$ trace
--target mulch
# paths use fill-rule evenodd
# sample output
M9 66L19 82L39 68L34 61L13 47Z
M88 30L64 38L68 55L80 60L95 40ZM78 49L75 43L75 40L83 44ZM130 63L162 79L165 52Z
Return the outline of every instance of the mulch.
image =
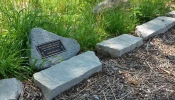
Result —
M175 100L175 27L164 34L161 34L157 36L145 41L144 45L130 52L125 54L121 57L116 58L112 58L108 57L108 58L97 55L100 59L103 65L103 69L101 72L97 73L79 84L64 92L57 96L54 100ZM44 100L41 91L33 84L32 79L24 83L25 84L24 91L21 95L20 100Z

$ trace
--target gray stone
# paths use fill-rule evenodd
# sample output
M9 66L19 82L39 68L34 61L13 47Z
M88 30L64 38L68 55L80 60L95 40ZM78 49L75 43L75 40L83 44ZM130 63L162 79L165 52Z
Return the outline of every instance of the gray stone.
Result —
M18 99L20 95L23 90L23 84L21 82L14 78L9 78L11 79L6 79L0 80L0 100L18 100Z
M175 19L175 11L171 11L173 12L169 12L168 15L170 17L174 17Z
M98 57L95 56L94 52L90 51L89 51L87 52L86 52L77 56L73 57L68 60L64 61L49 68L34 74L34 76L33 74L35 86L36 84L42 91L46 100L50 100L57 96L60 93L66 90L79 83L86 78L87 78L93 74L102 70L102 65L98 58Z
M124 4L129 3L128 0L104 0L104 1L99 3L93 10L93 13L98 13L102 12L107 9L114 7L118 4L120 5Z
M44 69L52 66L53 65L54 65L64 60L66 60L76 55L77 55L77 54L80 50L80 46L79 44L75 39L67 38L62 37L47 31L40 28L35 28L31 30L30 39L31 37L31 54L30 65L35 64L35 67L39 69ZM54 56L49 57L44 59L41 58L41 56L37 50L36 47L38 45L52 41L54 41L55 40L60 40L64 46L66 50L66 51L61 53ZM42 63L42 67L41 65Z
M167 17L161 16L163 17L158 17L148 22L143 24L136 27L136 31L137 35L145 39L149 39L148 38L159 34L164 33L169 29L173 27L175 24L175 18Z
M113 38L112 38L108 40L104 41L100 43L97 43L96 47L98 54L100 54L104 56L118 57L123 55L123 54L128 52L142 45L143 45L143 39L139 37L136 37L128 34L124 34L117 37Z

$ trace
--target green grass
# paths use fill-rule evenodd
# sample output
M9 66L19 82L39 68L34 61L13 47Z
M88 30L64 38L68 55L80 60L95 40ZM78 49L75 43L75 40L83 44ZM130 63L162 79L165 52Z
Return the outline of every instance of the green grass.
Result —
M1 47L0 52L1 52L0 55L0 78L4 78L15 77L21 80L25 79L32 76L32 73L34 73L34 67L30 66L29 68L29 66L27 62L28 62L28 57L25 57L24 54L27 50L18 49L19 47L20 49L22 45L22 41L20 41L20 40L13 37L10 36L12 35L7 35L3 37L1 36L0 35L1 40L0 38L0 49Z
M112 35L112 34L119 35L126 33L127 34L131 32L135 28L137 21L136 17L133 16L133 13L126 9L121 9L115 10L117 9L111 9L111 10L105 13L104 14L104 20L106 25L105 26L105 30Z
M96 44L97 43L109 37L111 37L125 33L129 33L134 30L135 26L142 23L150 20L160 15L164 15L164 13L168 11L168 6L166 6L166 0L130 0L130 4L124 5L120 5L105 12L98 14L93 14L92 10L101 0L0 0L0 62L0 79L6 78L15 77L21 80L24 80L31 77L36 70L34 69L33 65L29 65L30 51L30 45L29 34L31 29L35 27L40 27L44 29L65 37L75 38L81 45L81 51L93 50Z
M169 11L170 7L170 5L168 5L168 2L170 2L170 0L131 0L131 4L135 7L131 7L133 8L133 12L136 16L140 23L143 23L148 21L159 16L165 15L165 13Z

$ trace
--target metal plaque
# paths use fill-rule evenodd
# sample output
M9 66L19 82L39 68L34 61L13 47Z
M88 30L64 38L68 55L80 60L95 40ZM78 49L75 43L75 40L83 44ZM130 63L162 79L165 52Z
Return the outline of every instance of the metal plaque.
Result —
M52 41L38 45L37 44L36 48L41 56L42 58L42 59L56 55L66 51L65 47L64 46L60 40L54 40L56 41Z

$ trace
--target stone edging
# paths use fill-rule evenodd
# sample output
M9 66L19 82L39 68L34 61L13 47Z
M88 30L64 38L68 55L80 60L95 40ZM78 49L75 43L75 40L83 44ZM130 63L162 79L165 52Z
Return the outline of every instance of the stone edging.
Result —
M65 61L64 62L51 67L51 68L45 70L34 74L35 82L36 86L39 82L40 83L39 87L41 88L44 95L47 100L50 100L60 93L66 90L82 81L83 79L87 78L96 72L98 72L102 70L102 65L99 60L95 55L94 53L90 51L74 57L69 60ZM104 55L108 55L112 57L116 57L121 56L126 53L129 52L139 46L143 45L143 39L148 39L148 38L159 34L164 33L175 25L175 18L170 18L175 16L175 11L173 11L167 14L171 17L160 17L159 17L148 22L144 24L137 26L136 31L137 35L141 37L136 37L131 35L125 34L102 42L97 44L96 46L97 50L97 52ZM0 100L9 99L17 100L23 89L23 87L22 83L14 78L9 78L11 79L6 79L0 80ZM72 69L68 71L65 70L67 73L66 75L62 76L54 76L54 73L49 74L48 72L52 71L56 73L55 75L60 75L56 69L59 69L58 65L59 66L68 67L72 66L73 69ZM54 79L52 80L55 85L51 84L50 84L51 79L50 81L46 80L45 76L40 79L38 79L38 74L40 74L40 77L45 74L42 73L53 76L52 78L56 78L56 80ZM69 71L70 73L72 70L75 74L75 72L80 71L75 76L71 73L68 74ZM76 68L77 64L80 65L80 69ZM60 85L54 83L61 82ZM58 79L63 79L64 81L63 83L62 81ZM50 92L53 90L55 92ZM83 73L81 70L83 69ZM88 67L91 66L90 68Z
M97 43L96 48L98 53L102 55L114 57L119 57L126 53L131 51L137 47L143 45L143 39L145 40L149 38L157 35L163 33L167 32L168 30L174 26L175 26L175 18L168 17L162 16L154 19L141 25L139 25L136 27L136 31L135 31L138 37L132 36L133 35L124 34L117 37L106 40L101 42L102 43ZM174 16L175 16L175 12L174 15L170 14L173 16Z

